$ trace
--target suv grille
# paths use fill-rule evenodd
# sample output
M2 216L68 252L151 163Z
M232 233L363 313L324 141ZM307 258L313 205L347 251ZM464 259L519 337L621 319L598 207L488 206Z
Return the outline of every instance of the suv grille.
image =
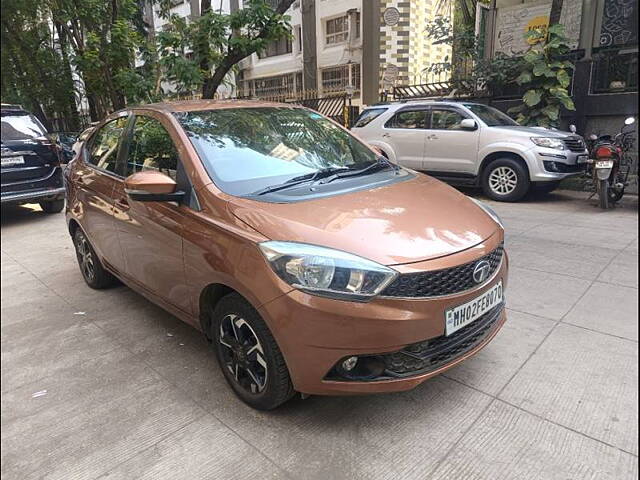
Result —
M584 142L582 138L577 136L573 136L571 137L567 137L563 139L565 145L570 151L575 152L584 152L586 147Z
M477 286L473 278L473 271L479 260L487 260L491 267L487 279L491 278L501 263L504 250L503 242L496 249L487 255L471 262L458 266L446 269L406 274L401 274L381 292L381 296L416 298L440 296L459 293Z
M386 366L383 376L394 378L420 374L435 370L471 350L479 344L489 335L503 310L504 304L497 306L473 322L449 336L442 336L410 345L399 351L382 356ZM376 380L382 379L379 376Z

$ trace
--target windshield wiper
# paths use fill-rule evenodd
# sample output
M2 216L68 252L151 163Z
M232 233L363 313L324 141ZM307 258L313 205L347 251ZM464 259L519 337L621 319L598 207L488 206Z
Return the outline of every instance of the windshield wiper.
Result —
M391 168L398 174L400 167L381 155L374 164L373 163L362 169L345 171L346 172L335 173L319 181L318 184L326 184L340 178L353 177L363 175L378 169Z
M272 185L248 194L251 196L258 196L292 187L301 184L312 182L327 175L331 175L344 170L348 170L348 167L329 167L331 168L320 169L315 172L295 177L292 178L280 184Z

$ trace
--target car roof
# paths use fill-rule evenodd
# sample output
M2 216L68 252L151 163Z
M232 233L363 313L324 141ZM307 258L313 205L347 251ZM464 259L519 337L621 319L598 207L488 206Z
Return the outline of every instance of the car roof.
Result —
M482 105L477 102L467 101L463 99L458 100L448 99L416 99L414 100L409 100L377 103L366 107L366 109L377 108L400 108L408 106L423 105L436 105L455 106L463 104L475 104Z
M186 112L225 109L272 107L301 108L301 105L253 100L184 100L182 101L173 101L142 105L137 106L132 108L133 110L138 109L154 110L160 112Z

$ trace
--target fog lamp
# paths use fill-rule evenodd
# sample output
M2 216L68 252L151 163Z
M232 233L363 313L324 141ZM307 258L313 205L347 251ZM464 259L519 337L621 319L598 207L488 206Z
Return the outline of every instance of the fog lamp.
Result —
M346 371L350 371L354 369L359 359L355 356L353 356L348 358L342 362L342 368Z

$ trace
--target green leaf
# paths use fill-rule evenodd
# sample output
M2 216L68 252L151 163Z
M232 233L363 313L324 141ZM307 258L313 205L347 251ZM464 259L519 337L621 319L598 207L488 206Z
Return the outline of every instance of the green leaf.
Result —
M556 105L549 105L540 110L542 111L541 112L553 121L556 121L559 117L560 110L558 106Z
M569 86L570 82L570 78L567 72L563 69L558 71L556 76L560 84L563 88L567 88Z
M571 111L575 110L575 106L573 100L568 96L564 97L558 97L559 100L567 110L571 110Z
M524 57L525 62L533 64L537 62L542 59L542 54L539 52L535 50L530 50L524 55L523 59Z
M550 26L547 30L549 34L558 35L560 36L564 35L564 25L560 24L555 24Z
M553 73L545 63L541 62L540 63L536 63L533 68L533 74L536 76L543 76L541 75L549 76L548 74L550 71L553 75Z
M532 77L531 73L527 71L523 71L518 77L515 81L520 85L525 84L531 82L532 78Z
M531 89L524 94L523 99L524 103L528 106L531 107L537 105L541 100L541 94L537 90Z

